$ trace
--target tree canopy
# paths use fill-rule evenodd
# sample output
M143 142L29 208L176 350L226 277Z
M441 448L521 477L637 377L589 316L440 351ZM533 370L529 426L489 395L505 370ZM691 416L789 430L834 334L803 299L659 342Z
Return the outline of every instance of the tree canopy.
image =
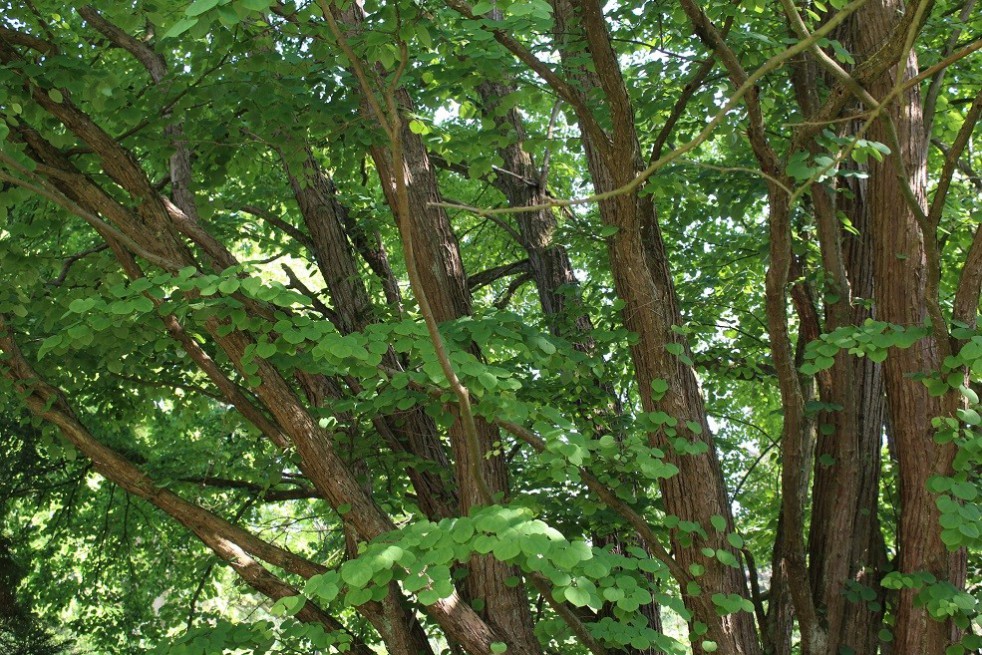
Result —
M957 655L982 649L982 332L977 323L982 287L982 156L974 136L982 109L982 13L974 0L645 1L551 0L215 0L70 3L28 0L0 4L0 462L0 642L20 653L214 653L497 654Z

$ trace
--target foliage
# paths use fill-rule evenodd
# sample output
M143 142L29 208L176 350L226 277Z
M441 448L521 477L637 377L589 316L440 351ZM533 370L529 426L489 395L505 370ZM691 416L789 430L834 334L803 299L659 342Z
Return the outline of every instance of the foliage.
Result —
M981 103L974 2L893 2L596 3L587 0L296 2L229 0L97 2L85 7L0 1L0 461L0 515L15 560L32 563L17 591L49 625L65 625L83 652L175 655L225 652L642 653L875 652L921 631L928 655L955 655L980 649L982 525L982 333L977 326L982 260L979 154L972 135ZM70 653L73 646L33 626L27 638L0 627L0 651L26 655ZM881 21L910 27L914 66L916 97L891 85L907 50L892 30L868 44ZM907 142L934 144L922 157Z

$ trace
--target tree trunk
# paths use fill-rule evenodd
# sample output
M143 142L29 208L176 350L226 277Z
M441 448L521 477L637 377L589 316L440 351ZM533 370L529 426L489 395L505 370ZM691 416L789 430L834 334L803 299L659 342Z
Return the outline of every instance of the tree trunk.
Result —
M694 638L693 653L703 654L702 641L714 641L720 653L755 654L760 651L752 615L743 612L719 617L709 597L716 593L746 595L746 583L742 569L725 566L700 552L703 547L726 550L737 556L722 534L711 527L711 517L724 517L727 532L734 531L732 516L698 384L692 368L666 349L667 345L688 352L684 339L671 329L682 321L652 198L631 191L599 202L603 224L618 228L607 244L617 296L627 303L622 311L625 327L639 337L630 348L642 407L647 412L661 411L678 420L677 427L650 433L651 446L666 452L666 459L680 469L677 475L660 483L666 513L702 525L709 539L694 540L676 530L672 532L673 549L680 564L686 569L695 563L706 568L699 580L701 594L684 596L694 620L709 626L706 635ZM597 124L591 125L578 113L589 170L597 194L613 191L631 182L643 166L633 113L599 3L592 1L553 0L557 45L570 77L582 86L584 95L598 93L605 97L613 121L611 137ZM675 437L700 446L701 454L681 454L674 444ZM668 382L668 391L659 399L652 395L651 382L660 378ZM582 68L583 54L590 54L595 72Z
M470 296L457 240L445 211L432 205L441 201L434 170L422 140L409 129L407 122L403 121L404 161L393 163L389 150L379 147L372 148L372 154L390 205L394 211L398 204L394 180L396 174L405 175L410 211L411 230L416 262L427 298L437 321L444 322L470 315ZM484 602L483 614L493 626L533 653L540 651L534 633L528 602L523 586L507 586L506 581L518 573L514 567L487 555L472 557L466 587L471 600L481 598ZM483 503L481 488L471 472L479 469L492 495L508 496L507 465L502 455L491 455L498 437L497 429L477 418L478 452L468 447L461 421L457 420L449 429L461 512L465 515ZM401 109L407 110L412 107L407 93L399 92Z
M553 208L546 207L517 214L521 244L527 252L541 307L552 332L572 342L575 347L587 352L593 351L593 324L582 302L582 295L566 247L552 241L557 225ZM499 173L494 182L513 208L547 204L547 162L542 169L537 168L530 154L524 150L525 131L518 111L512 107L502 116L498 108L500 99L513 92L514 88L503 83L485 81L478 86L484 114L495 121L500 129L509 129L515 134L508 145L498 150L508 173ZM608 534L593 534L592 539L597 547L613 546L615 552L624 552L627 546L644 547L637 534ZM621 407L612 387L595 380L608 398L605 415L593 423L614 423L621 413ZM640 608L650 627L662 633L660 607L653 601ZM625 648L624 652L640 655L656 655L662 652L653 646L646 649ZM605 426L597 425L594 434L595 438L601 437ZM610 615L609 607L600 613ZM493 16L501 16L495 9Z
M928 572L961 588L965 581L965 552L950 552L940 538L940 513L926 483L935 475L951 475L955 444L936 444L931 419L946 414L946 398L931 397L925 385L909 376L914 373L939 371L947 344L932 335L905 349L892 349L883 366L890 428L897 445L901 509L898 534L900 573ZM899 150L870 165L869 194L873 241L876 313L879 320L906 326L921 326L927 321L929 304L938 302L936 287L932 292L931 281L936 263L929 263L928 250L936 246L934 234L924 234L915 209L905 200L906 184L923 213L927 182L926 153L919 88L915 85L890 101L886 110L895 126ZM952 622L931 620L926 608L914 602L919 590L900 590L893 641L895 652L941 655L956 635ZM900 0L880 0L868 3L854 18L853 27L859 58L866 57L884 41L904 11ZM901 64L874 79L868 90L879 102L892 92L898 77L905 81L917 74L917 56L912 52ZM884 116L872 125L871 138L891 144ZM944 325L934 327L946 333Z
M881 439L885 407L881 366L871 360L840 351L831 370L819 376L820 400L828 407L819 413L809 540L809 576L812 596L827 636L826 653L837 654L841 648L857 653L874 652L882 619L883 594L879 584L885 557L877 516ZM869 208L865 180L840 181L847 192L815 185L810 192L821 252L825 283L826 320L823 331L827 333L844 326L859 326L874 313L862 300L873 298L873 259ZM811 117L819 110L818 86L822 78L815 60L807 58L793 69L792 78L802 114ZM848 585L857 584L873 589L874 599L847 601L846 590L853 595L864 593ZM845 213L858 235L843 230L837 214ZM822 149L814 140L809 147L813 156Z
M343 335L362 330L378 319L360 275L346 228L347 209L337 199L333 182L322 169L308 146L302 172L286 170L293 193L311 237L313 254L328 287L339 323L336 327ZM450 516L456 503L455 496L435 471L447 469L449 464L434 423L420 407L414 407L397 418L393 416L380 417L377 423L381 433L394 451L405 450L434 465L433 469L409 467L406 472L417 492L421 508L430 519L437 520ZM395 370L403 368L391 348L384 356L384 363Z
M471 299L457 239L445 210L438 206L442 199L433 167L422 139L411 131L408 121L398 120L399 134L389 136L400 140L402 161L394 161L391 147L373 146L370 150L386 199L404 239L411 242L415 265L425 297L436 322L445 322L471 315ZM507 585L506 581L519 573L515 567L487 555L472 557L465 586L471 600L484 600L482 614L497 631L508 636L513 651L534 654L540 652L524 587ZM480 419L476 420L477 451L470 446L460 417L449 429L461 513L465 514L485 503L482 487L486 484L491 496L508 497L507 464L501 454L495 454L493 445L498 439L497 429ZM325 3L321 9L341 22L352 36L359 32L364 18L361 8L354 4L343 10L329 8ZM385 122L388 118L377 114L379 104L367 95L374 90L361 88L361 111L366 120ZM412 111L412 100L405 88L391 90L393 104L401 114ZM404 185L405 198L398 197L400 185ZM404 200L409 216L400 209ZM475 480L475 472L485 481Z

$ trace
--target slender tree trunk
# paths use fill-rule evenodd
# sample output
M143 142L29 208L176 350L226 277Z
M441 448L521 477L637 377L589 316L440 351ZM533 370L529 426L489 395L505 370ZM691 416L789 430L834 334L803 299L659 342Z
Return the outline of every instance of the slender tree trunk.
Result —
M517 214L521 244L527 252L541 307L552 332L571 341L575 347L590 353L593 348L593 324L582 300L582 295L566 248L552 240L558 224L551 207ZM512 108L503 114L498 110L501 99L515 90L511 85L486 81L478 86L484 114L494 120L500 129L512 130L513 137L509 144L499 150L507 172L498 174L494 182L512 207L528 207L547 204L548 198L547 185L548 163L538 168L529 153L524 149L525 131L518 111ZM593 543L598 546L613 546L616 552L623 552L627 546L644 547L636 534L593 534ZM595 423L614 423L622 410L612 387L596 381L608 398L605 416ZM652 601L640 609L652 629L663 632L659 606ZM625 652L647 655L656 655L662 651L652 646L646 649L624 648ZM594 434L598 439L606 428L599 424Z
M421 286L434 319L439 323L467 316L471 313L471 300L458 242L446 212L438 205L442 199L433 167L422 139L410 130L408 121L399 120L399 138L403 160L394 162L392 148L373 145L371 153L387 201L401 231L408 229ZM510 586L505 582L519 573L515 567L487 555L472 557L465 586L471 600L484 600L482 614L495 629L508 636L513 649L537 654L541 649L534 633L528 601L523 585ZM476 451L469 443L461 420L456 420L449 430L461 513L465 514L485 503L483 485L493 497L508 497L507 463L501 454L495 454L494 443L499 439L496 427L477 419ZM357 35L363 20L362 9L354 4L341 11L325 6L321 8L344 25L350 36ZM377 115L379 104L367 95L372 89L362 88L362 114L370 121L386 121L385 116ZM394 104L400 112L412 111L412 100L407 91L401 88L392 91ZM398 197L400 184L404 184L405 199ZM407 204L408 216L400 209L403 199ZM475 471L484 481L475 479Z
M672 539L676 558L684 568L698 563L707 571L698 579L703 591L697 596L686 595L685 600L694 616L693 621L708 625L708 633L694 640L694 653L703 653L702 640L715 642L720 653L758 654L759 646L752 616L743 612L720 617L709 599L715 593L745 595L746 583L742 569L725 566L701 553L703 547L733 551L723 534L710 527L713 515L725 518L727 531L733 531L732 516L699 388L692 368L666 349L666 345L687 352L685 341L671 329L682 321L652 198L632 191L598 203L604 224L619 228L607 243L617 296L627 303L622 313L625 327L639 336L631 350L642 408L647 412L662 411L680 421L675 429L662 429L650 435L651 445L666 452L666 460L678 467L679 474L660 483L666 513L703 526L709 539L701 542L673 530ZM591 125L578 113L589 170L597 193L610 192L631 182L643 166L633 113L599 3L591 1L553 0L556 40L570 77L581 86L583 95L597 93L605 97L613 122L610 136L598 123ZM702 454L680 454L672 442L677 437L702 446ZM652 394L651 383L657 379L668 381L668 391L659 399ZM584 53L593 59L592 71L581 67Z
M339 323L336 327L343 335L362 330L378 319L359 272L346 226L347 209L338 201L333 183L314 158L308 147L302 171L287 171L291 187L310 235L314 257L328 287ZM397 451L405 450L435 466L431 467L408 467L407 473L417 492L421 508L431 519L437 520L451 515L456 502L455 495L446 486L437 472L450 466L433 422L420 407L402 413L398 420L392 416L380 417L376 423L392 448ZM401 369L401 364L391 348L384 356L385 364L394 369ZM385 260L383 251L379 264Z
M403 123L404 162L393 162L387 149L375 147L372 154L391 207L397 207L394 175L405 175L411 213L410 220L417 267L422 277L424 290L437 321L443 322L470 315L470 295L456 237L444 210L432 205L441 201L434 171L422 140ZM533 652L540 650L534 633L527 599L523 586L507 586L506 581L517 574L515 568L490 556L475 556L470 563L466 587L472 600L480 598L484 601L483 614L491 624ZM483 503L481 489L471 472L480 470L492 495L508 496L507 464L501 455L492 455L494 442L498 440L497 429L478 418L478 452L473 452L468 446L461 420L455 421L450 431L461 513L466 514ZM411 107L408 95L402 92L399 99L404 110Z
M589 335L593 328L588 314L582 304L582 299L570 259L565 247L554 242L553 236L558 226L552 207L545 207L516 215L522 247L526 250L541 306L551 330L576 344L590 340ZM511 207L524 207L547 204L549 199L547 190L548 164L538 167L524 147L526 135L519 112L511 107L502 116L499 107L501 99L515 91L514 86L500 82L485 81L478 86L484 114L495 121L499 128L513 132L510 142L498 151L507 173L499 173L495 179L495 186L505 195Z

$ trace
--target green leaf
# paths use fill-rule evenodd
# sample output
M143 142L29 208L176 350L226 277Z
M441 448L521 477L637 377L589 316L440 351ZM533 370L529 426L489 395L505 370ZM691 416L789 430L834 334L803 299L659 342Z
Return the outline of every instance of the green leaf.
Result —
M550 341L544 337L539 337L535 341L539 348L548 355L553 355L556 351L556 346Z
M567 587L564 592L565 598L573 605L577 607L583 607L590 603L590 593L587 591L579 587Z
M429 50L433 48L433 45L431 36L425 25L420 24L416 26L416 36L419 42L425 49Z
M493 552L496 559L503 561L508 561L518 556L521 552L521 544L517 539L511 538L506 538L499 541L495 547Z
M803 151L797 151L789 158L786 173L797 180L802 181L806 180L812 175L813 169L808 163L808 153Z
M306 598L301 595L280 598L270 609L270 613L275 616L292 616L301 610L306 602Z
M64 102L64 97L60 90L56 88L48 89L48 95L51 100L56 103L60 104Z
M38 351L37 357L40 361L46 353L58 346L62 343L63 337L57 334L45 339L42 343Z
M221 0L195 0L188 8L185 12L187 16L197 16L217 6Z
M162 40L174 38L183 34L192 27L197 24L199 18L183 18L170 27L161 37Z
M506 652L508 649L506 644L502 642L492 642L490 645L490 649L492 653L499 655Z
M965 481L967 482L957 482L951 485L951 492L960 499L966 501L974 501L978 496L978 488L973 483Z
M340 569L341 578L345 582L355 588L359 588L365 586L372 579L373 573L372 567L364 562L355 559L344 563Z
M264 11L268 9L272 3L272 0L238 0L237 5L252 11Z
M654 378L651 382L651 388L656 400L660 400L662 396L666 393L669 387L668 382L660 378Z
M85 298L83 299L77 299L72 301L69 305L69 309L74 313L82 314L87 312L95 306L97 302L95 298Z
M240 281L236 278L232 278L221 281L218 286L218 289L224 294L231 294L235 292L239 289L240 285Z

